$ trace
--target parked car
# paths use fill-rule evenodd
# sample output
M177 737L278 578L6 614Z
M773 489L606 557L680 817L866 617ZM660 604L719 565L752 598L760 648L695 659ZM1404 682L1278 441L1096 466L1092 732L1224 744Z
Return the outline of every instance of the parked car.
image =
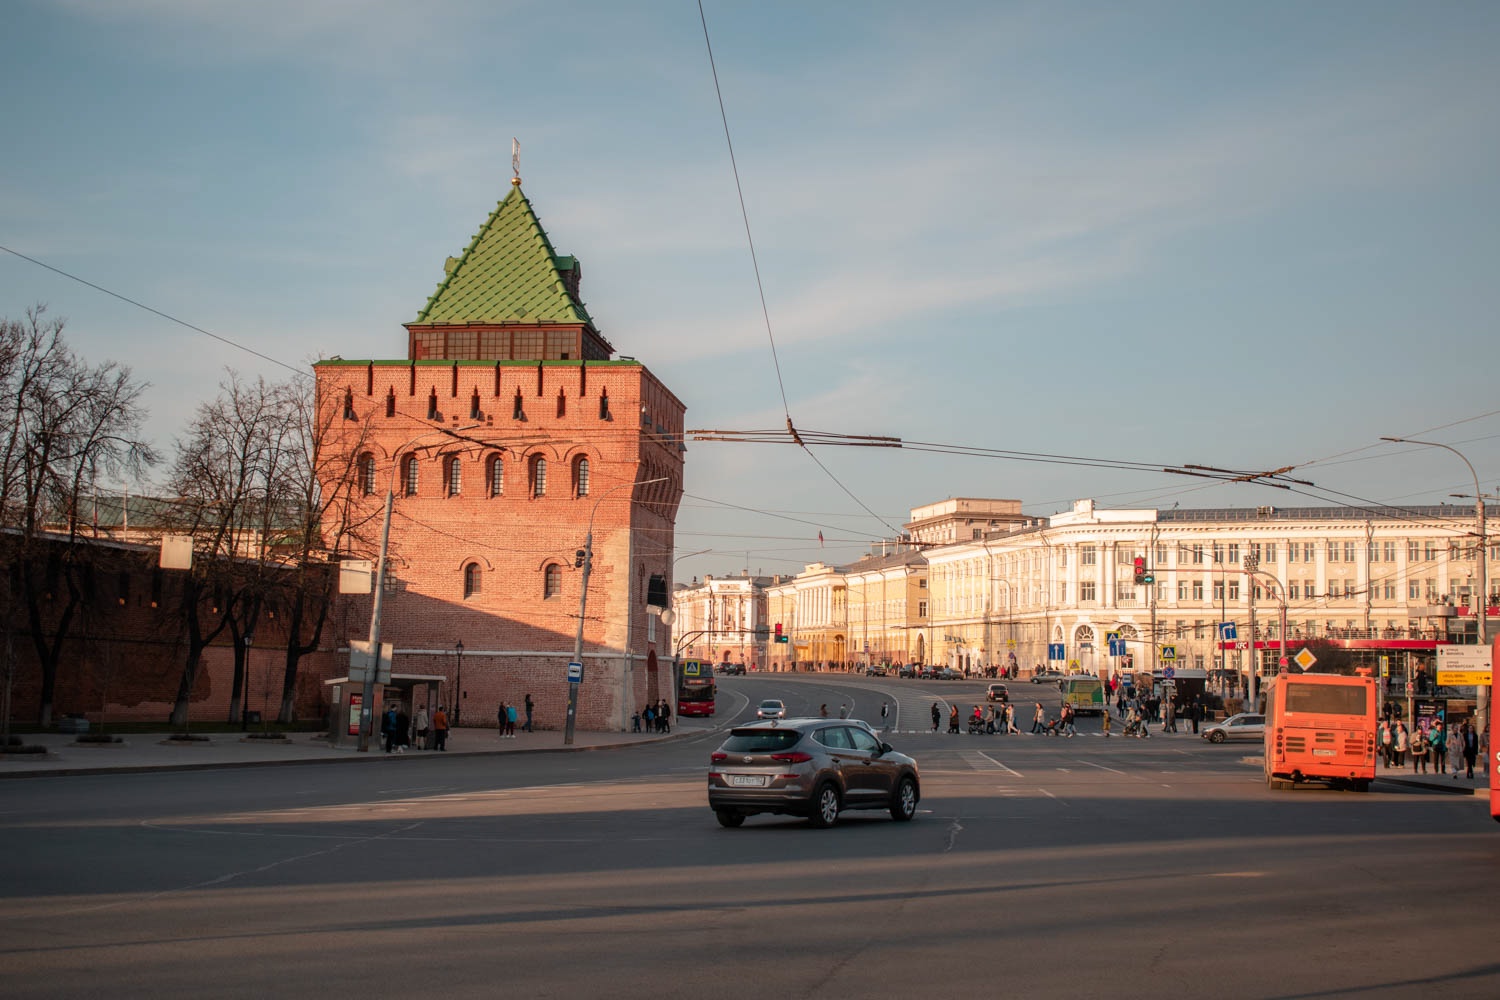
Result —
M1002 683L992 683L987 686L986 695L986 701L999 701L1006 702L1009 700L1007 684Z
M886 667L878 664L872 664L866 667L866 676L877 677L883 677L887 676L888 670Z
M918 671L918 666L914 664L904 664L898 669L897 674L899 678L916 678Z
M769 699L761 702L757 707L757 718L762 720L771 719L782 719L786 717L786 708L782 701L775 699Z
M1261 742L1264 735L1264 718L1263 714L1241 713L1204 728L1201 735L1212 743L1223 743L1230 740L1239 741L1243 740Z
M725 662L716 666L716 670L721 675L743 675L747 672L745 666L741 664Z
M965 676L962 671L949 667L943 667L936 673L937 679L950 680L963 680Z
M1037 672L1029 679L1032 684L1054 683L1066 676L1063 672L1049 668Z
M936 679L939 668L934 665L923 665L918 672L919 679Z
M763 813L803 816L815 827L833 826L842 811L853 809L886 809L897 822L914 818L921 791L917 761L878 739L866 725L852 721L815 718L760 722L732 729L724 743L712 754L707 778L708 802L722 827L738 828L748 816Z

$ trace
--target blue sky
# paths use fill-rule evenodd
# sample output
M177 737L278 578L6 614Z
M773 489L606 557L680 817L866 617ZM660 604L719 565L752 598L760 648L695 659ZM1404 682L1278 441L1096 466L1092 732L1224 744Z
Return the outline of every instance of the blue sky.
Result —
M1320 487L1388 503L1432 503L1473 487L1463 463L1441 450L1379 445L1380 435L1422 435L1459 447L1491 492L1500 482L1496 315L1500 315L1500 62L1500 6L1483 3L704 3L792 419L802 428L1031 452L1261 470L1291 465ZM618 351L641 359L687 403L689 428L770 428L785 424L696 3L301 0L12 0L0 40L0 128L10 151L0 175L0 243L298 367L320 356L400 358L409 321L509 184L511 136L520 137L525 190L559 251L582 259L587 306ZM677 574L794 571L809 560L849 561L919 505L949 496L1014 497L1045 515L1088 495L1114 506L1312 505L1316 498L1156 474L884 450L821 449L817 456L843 487L790 447L701 443L690 447L677 551L714 550L682 561ZM150 383L151 435L165 447L228 368L280 378L286 371L0 252L0 315L45 302L87 358L122 360Z

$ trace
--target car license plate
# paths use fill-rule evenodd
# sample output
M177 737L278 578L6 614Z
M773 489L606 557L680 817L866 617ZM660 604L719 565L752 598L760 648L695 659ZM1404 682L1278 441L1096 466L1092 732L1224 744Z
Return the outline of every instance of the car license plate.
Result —
M1329 757L1335 756L1335 751L1328 749L1315 749L1313 755Z
M730 785L740 787L764 787L766 783L766 777L761 775L732 775Z

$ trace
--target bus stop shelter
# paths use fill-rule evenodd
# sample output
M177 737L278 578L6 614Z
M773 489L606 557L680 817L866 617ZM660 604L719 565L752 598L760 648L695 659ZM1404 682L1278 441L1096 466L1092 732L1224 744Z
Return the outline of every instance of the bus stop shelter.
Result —
M389 684L374 684L373 716L376 720L371 742L378 742L378 717L392 704L410 720L415 720L417 708L426 708L429 719L441 702L441 691L447 680L446 676L392 673ZM325 686L330 688L332 711L330 715L330 744L336 746L358 745L360 719L363 709L363 682L351 682L347 675L325 681ZM433 735L430 729L427 738L418 749L432 749Z

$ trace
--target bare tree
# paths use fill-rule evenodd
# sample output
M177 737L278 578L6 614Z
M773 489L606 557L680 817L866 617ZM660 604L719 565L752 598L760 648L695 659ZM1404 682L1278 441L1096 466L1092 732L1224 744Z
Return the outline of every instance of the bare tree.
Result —
M0 320L0 399L6 400L5 425L0 430L0 519L22 587L6 589L10 596L0 618L8 632L14 625L19 601L41 666L40 722L50 724L60 655L78 607L87 595L90 573L86 536L78 531L79 501L100 474L137 476L157 459L154 450L137 435L147 414L139 402L147 384L135 381L129 368L110 361L92 367L69 350L63 337L64 321L47 319L44 305L29 308L24 321Z

